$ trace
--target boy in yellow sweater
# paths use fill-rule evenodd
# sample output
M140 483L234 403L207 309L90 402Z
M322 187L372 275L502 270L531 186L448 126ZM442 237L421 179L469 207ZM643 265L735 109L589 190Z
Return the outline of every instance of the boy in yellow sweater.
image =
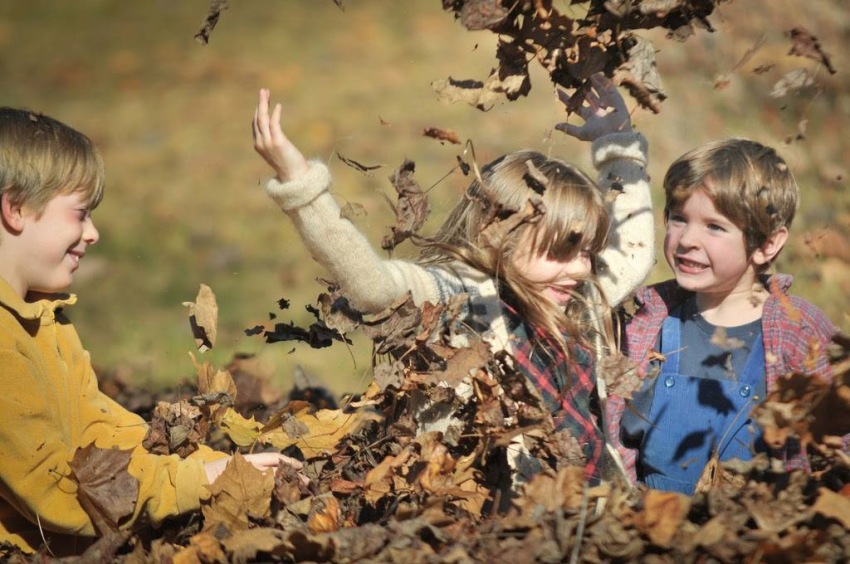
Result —
M58 293L66 290L89 247L100 238L90 215L103 196L104 170L100 155L87 136L56 120L30 111L0 107L0 389L0 547L5 541L32 553L46 542L54 555L79 553L98 532L76 498L77 484L68 465L78 448L91 445L132 451L128 471L140 484L133 515L120 525L126 529L144 521L155 526L168 517L197 509L209 493L206 486L222 473L230 456L203 447L188 458L150 454L141 446L148 427L143 420L100 393L88 354L63 310L77 301L74 295ZM275 453L246 456L259 469L274 469L281 460L299 467L298 462Z

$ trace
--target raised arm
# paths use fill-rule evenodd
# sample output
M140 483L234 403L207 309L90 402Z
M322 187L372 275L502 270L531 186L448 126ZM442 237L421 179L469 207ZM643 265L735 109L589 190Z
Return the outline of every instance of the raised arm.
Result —
M611 221L607 247L600 255L599 280L610 306L617 305L645 281L655 263L655 226L647 170L647 146L645 138L632 130L629 114L624 101L611 81L600 74L591 78L593 89L587 94L586 103L578 112L584 123L580 125L564 123L555 127L579 139L592 142L592 160L598 172L598 183L610 203Z
M440 298L434 279L426 270L411 262L384 259L378 255L363 234L348 220L340 217L340 209L330 192L331 176L326 166L319 161L307 161L299 150L284 134L281 125L282 108L278 103L269 114L269 91L260 90L258 105L253 120L254 148L277 174L265 184L267 192L291 219L305 245L314 259L325 267L354 306L364 312L377 312L387 307L410 291L417 305L425 301L437 303Z

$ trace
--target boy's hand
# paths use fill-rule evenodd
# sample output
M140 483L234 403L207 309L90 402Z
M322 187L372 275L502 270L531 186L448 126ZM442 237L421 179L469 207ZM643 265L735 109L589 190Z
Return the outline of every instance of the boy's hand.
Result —
M279 103L275 105L271 115L269 115L269 107L270 91L262 88L259 93L259 100L252 123L254 148L273 169L281 182L292 180L307 171L309 167L303 155L298 149L284 134L281 127L281 119L282 107Z
M575 125L564 122L557 124L555 128L567 134L584 141L593 141L605 135L618 132L628 132L632 131L630 116L624 100L613 83L601 73L597 73L590 78L592 86L585 99L586 103L579 108L578 113L585 123L581 125ZM570 97L564 92L559 90L558 95L560 100L566 104Z
M272 470L276 471L280 462L283 462L299 471L303 466L301 462L297 460L278 453L270 452L264 453L248 454L244 455L245 460L249 462L256 468L262 471ZM208 481L211 484L222 474L232 458L228 457L205 463L205 469ZM301 478L305 484L309 481L303 474Z

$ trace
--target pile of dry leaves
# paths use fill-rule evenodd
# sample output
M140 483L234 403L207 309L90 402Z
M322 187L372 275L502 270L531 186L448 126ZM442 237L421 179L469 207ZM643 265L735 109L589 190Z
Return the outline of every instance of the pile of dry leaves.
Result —
M850 466L839 439L850 427L850 340L837 339L832 352L836 377L832 384L790 376L756 413L769 439L800 438L814 462L812 473L774 473L767 459L713 466L695 497L630 488L618 479L589 486L577 458L552 431L552 422L522 375L480 341L454 348L455 334L430 338L454 312L454 304L418 309L408 300L372 318L348 314L345 300L332 292L321 296L315 328L334 333L342 320L372 335L377 355L374 381L365 393L339 407L327 402L282 397L251 357L237 357L222 371L197 361L198 389L176 402L160 401L154 406L145 446L153 452L189 455L202 442L239 452L273 449L303 459L307 485L293 468L281 465L276 474L262 474L238 454L222 476L211 487L212 496L200 513L189 515L158 530L118 531L116 524L132 510L134 490L125 453L88 448L79 450L72 466L80 484L80 500L104 535L82 558L96 562L411 561L444 562L513 561L565 562L840 561L850 552ZM539 467L526 483L518 485L505 455L520 434ZM210 294L201 294L191 313L199 332L210 326ZM105 387L127 398L133 389L108 381ZM609 364L611 383L624 378L619 362ZM199 345L215 341L205 334L199 335ZM282 337L278 327L265 332Z

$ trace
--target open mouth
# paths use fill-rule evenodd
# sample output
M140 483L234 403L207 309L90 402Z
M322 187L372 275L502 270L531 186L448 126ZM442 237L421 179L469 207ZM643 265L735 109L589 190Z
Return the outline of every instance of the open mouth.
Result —
M85 253L78 251L69 251L67 253L75 267L78 267L81 259L82 259Z
M563 304L570 300L572 296L571 291L572 287L551 286L547 286L546 291L550 298L554 300L557 304Z
M694 273L703 271L707 269L707 265L684 258L679 257L675 260L679 269L688 272L692 272Z

